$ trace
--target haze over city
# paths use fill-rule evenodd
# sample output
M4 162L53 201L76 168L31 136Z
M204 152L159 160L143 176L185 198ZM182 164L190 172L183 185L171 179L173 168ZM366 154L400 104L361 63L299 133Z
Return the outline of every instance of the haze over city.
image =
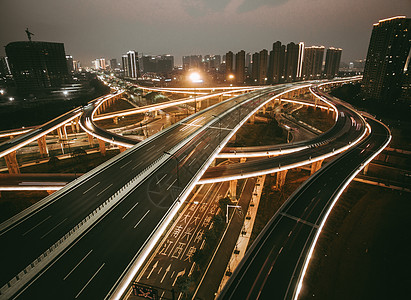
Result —
M91 66L91 61L97 57L120 58L122 53L132 48L141 53L153 55L162 54L170 54L175 56L176 64L181 64L182 55L199 54L222 54L230 50L252 52L265 48L270 49L273 42L280 39L283 43L304 41L306 45L320 45L343 48L342 61L347 62L365 58L372 25L380 19L398 15L411 15L411 6L409 0L369 0L359 1L353 0L339 1L317 0L173 0L166 1L158 0L145 1L137 0L65 1L43 0L38 1L22 0L2 0L0 16L0 56L4 54L4 46L11 41L26 40L25 27L34 33L33 41L50 41L65 42L66 53L81 61L84 66Z

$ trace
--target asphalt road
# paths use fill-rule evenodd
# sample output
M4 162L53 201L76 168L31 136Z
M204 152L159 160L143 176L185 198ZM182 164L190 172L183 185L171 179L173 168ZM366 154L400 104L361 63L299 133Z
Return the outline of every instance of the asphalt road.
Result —
M154 136L114 159L99 171L84 175L74 187L61 190L54 199L40 209L7 228L2 228L0 234L0 262L2 269L0 276L0 285L3 285L29 264L97 207L106 200L135 176L181 141L189 137L189 141L175 153L179 163L180 186L178 186L176 160L171 157L154 172L148 176L102 218L97 221L84 235L66 249L62 255L44 270L19 294L19 298L47 297L72 298L102 298L113 292L113 288L143 247L178 196L181 189L189 184L215 151L220 142L237 123L237 114L234 119L230 114L218 117L237 104L233 101L226 101L203 111L182 121ZM246 102L240 113L244 116L262 101L260 98L250 100L248 95L243 95L236 99Z
M352 148L341 154L321 169L298 189L287 201L270 221L259 236L240 265L236 270L218 299L292 299L296 291L297 284L302 272L303 265L319 227L328 210L333 204L335 197L345 184L350 181L356 170L382 148L389 141L390 133L385 126L375 120L368 120L372 130L370 135Z

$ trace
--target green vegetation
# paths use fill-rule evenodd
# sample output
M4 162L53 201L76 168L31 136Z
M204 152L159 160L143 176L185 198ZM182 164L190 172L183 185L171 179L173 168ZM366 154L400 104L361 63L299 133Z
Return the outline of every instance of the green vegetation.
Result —
M334 125L335 121L331 112L327 114L327 111L321 111L320 109L311 107L307 107L301 109L294 112L293 115L296 119L301 121L314 127L324 132L330 129Z
M286 143L287 137L287 132L279 126L275 119L269 119L268 123L245 124L240 128L236 134L236 138L235 142L231 142L227 145L230 147L244 147L251 146L270 145L277 144Z
M394 101L390 102L386 101L378 101L374 99L366 99L362 96L361 91L361 83L355 84L347 84L333 90L331 94L351 104L360 109L368 111L372 114L377 116L377 118L388 119L403 121L408 121L411 114L411 108L409 103L400 101Z

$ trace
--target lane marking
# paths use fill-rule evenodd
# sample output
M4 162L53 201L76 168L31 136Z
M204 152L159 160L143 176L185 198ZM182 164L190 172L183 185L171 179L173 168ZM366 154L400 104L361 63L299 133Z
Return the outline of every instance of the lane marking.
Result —
M158 185L167 175L168 174L164 174L157 182L156 185Z
M130 160L130 161L121 166L120 169L121 169L132 162L132 160Z
M97 196L99 196L114 184L111 184L108 186L96 195Z
M137 202L123 217L121 218L124 219L139 203L140 202Z
M63 220L55 226L42 236L41 237L40 239L42 239L46 236L52 231L60 225L65 221L68 219L66 218Z
M23 236L24 236L28 233L30 232L37 227L47 220L51 217L51 215L49 216L39 223L24 233L23 232Z
M132 169L133 170L142 164L142 162L138 163L140 164L135 165Z
M204 148L204 150L208 148L209 146L209 144L207 144Z
M190 163L188 166L191 166L194 162L196 160L196 156Z
M176 178L167 189L168 190L172 187L177 180Z
M147 149L146 152L147 152L154 148L156 145L153 145Z
M134 227L135 229L140 223L146 216L150 211L149 209L144 215Z
M86 284L75 297L75 298L79 298L78 297L88 285L93 279L97 274L103 267L105 264L104 262L100 267L95 273L89 280Z
M100 184L100 181L98 182L84 192L82 193L85 194L89 191L95 187L99 184Z
M89 251L72 270L62 279L65 280L66 280L77 267L84 261L93 250L93 249Z

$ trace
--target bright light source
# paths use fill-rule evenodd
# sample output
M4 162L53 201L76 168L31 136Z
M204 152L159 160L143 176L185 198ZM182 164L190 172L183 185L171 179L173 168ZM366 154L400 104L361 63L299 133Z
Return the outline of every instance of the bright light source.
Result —
M3 95L4 95L5 91L2 89L0 89L0 94Z
M63 91L63 95L66 96L68 95L68 91Z
M12 101L14 100L14 97L9 97L9 100Z
M190 77L190 79L193 83L197 83L202 82L202 80L200 74L198 72L194 72L192 73L191 73L189 77Z
M231 74L227 77L231 80L234 79L234 75L232 74Z

